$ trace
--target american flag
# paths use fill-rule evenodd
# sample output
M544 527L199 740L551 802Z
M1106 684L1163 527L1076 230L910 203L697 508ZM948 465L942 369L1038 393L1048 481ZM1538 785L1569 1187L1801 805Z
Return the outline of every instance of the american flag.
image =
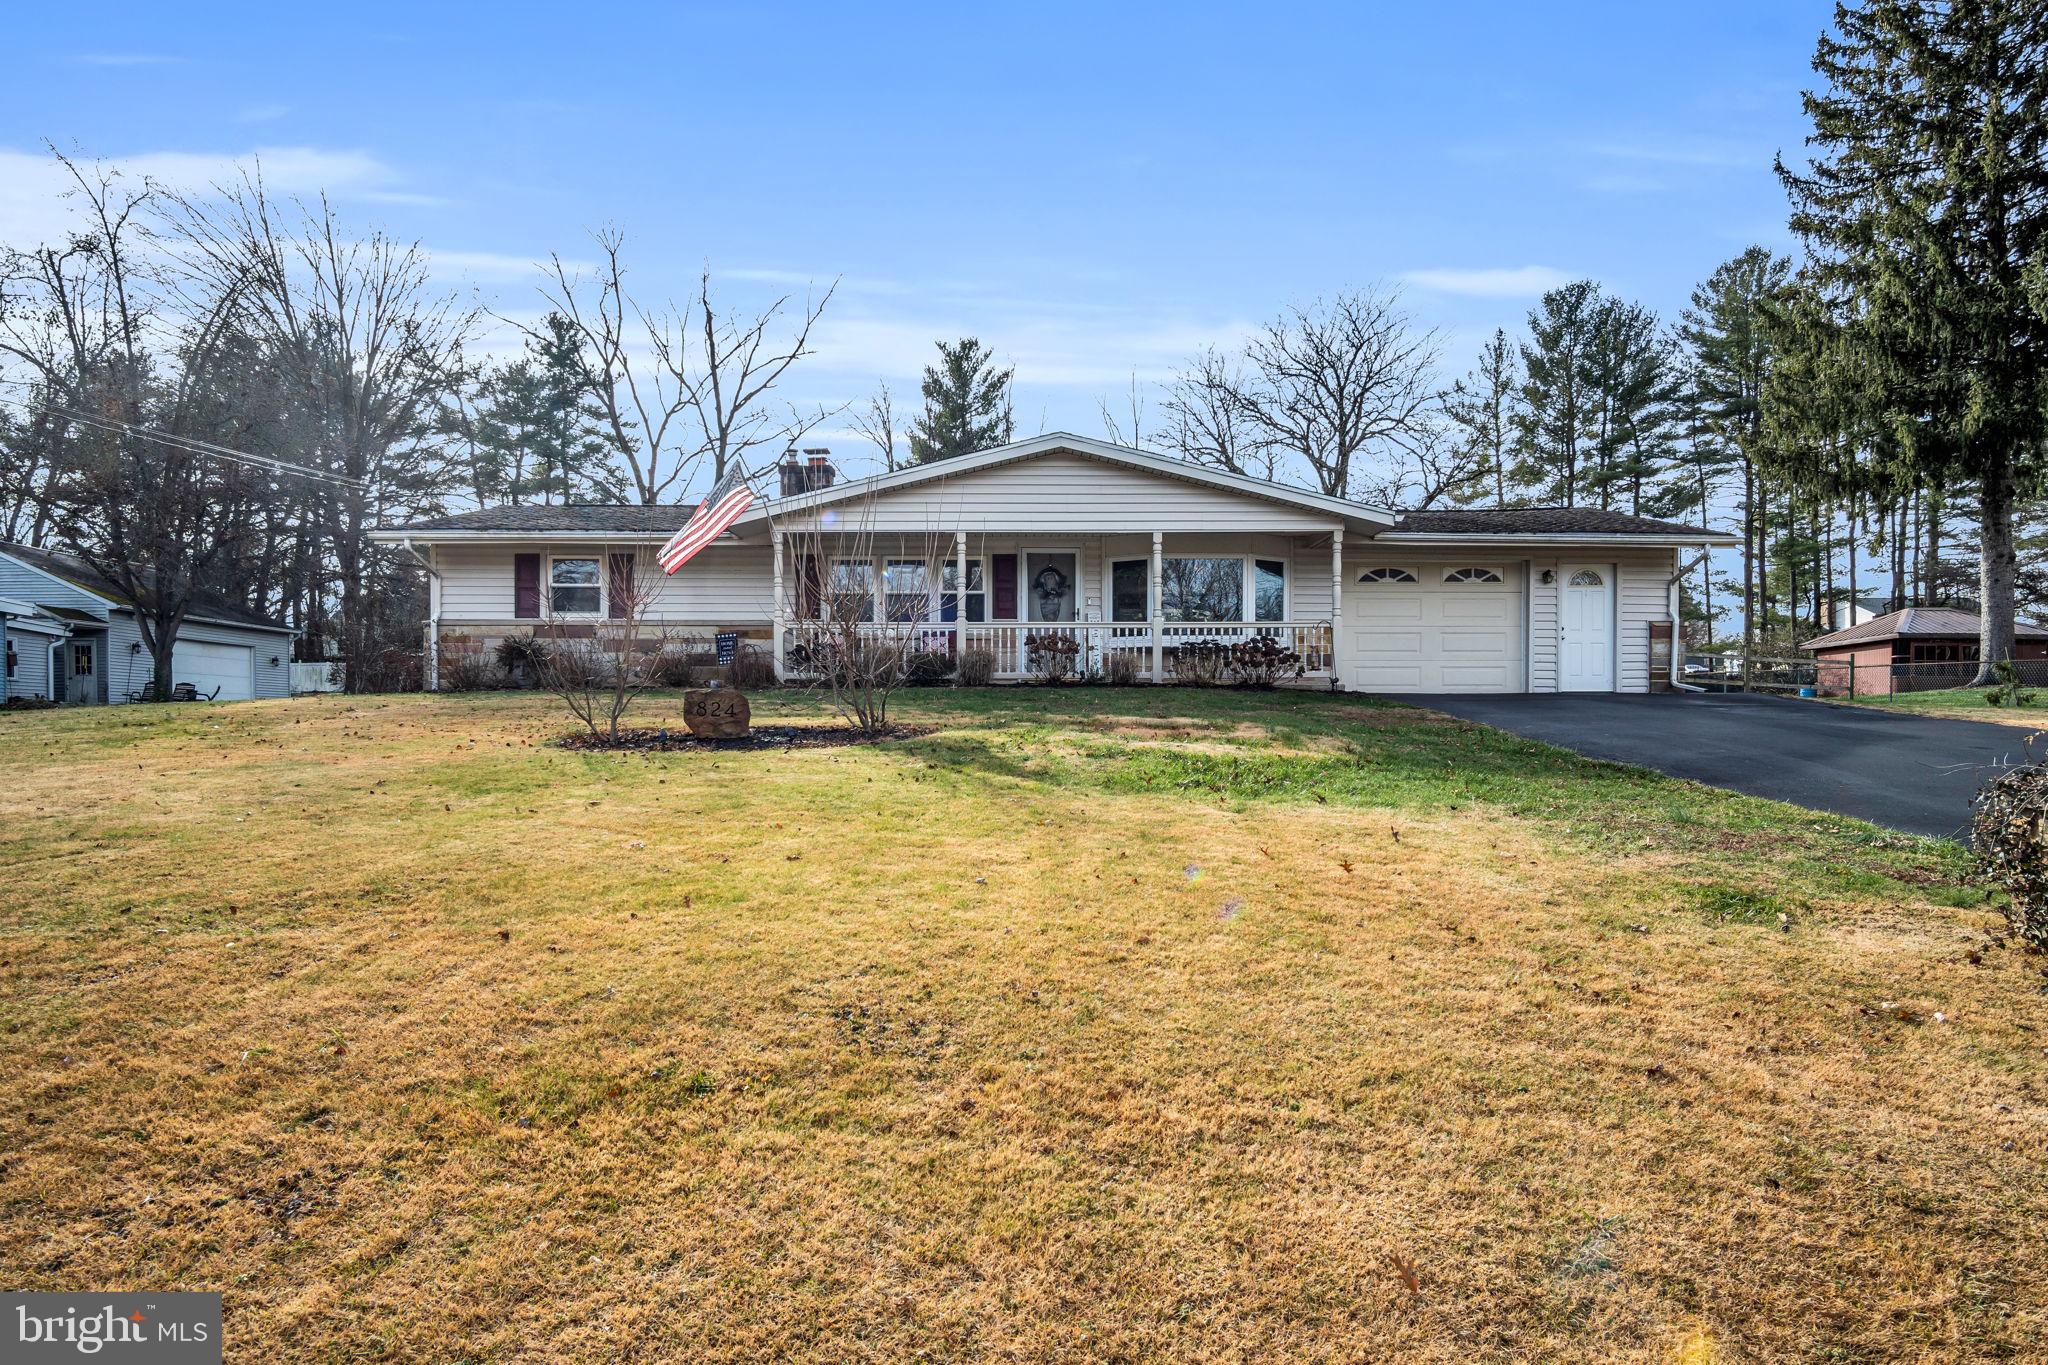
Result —
M741 466L736 462L704 498L681 529L659 550L658 561L666 574L672 574L740 517L754 501L754 495L747 483Z

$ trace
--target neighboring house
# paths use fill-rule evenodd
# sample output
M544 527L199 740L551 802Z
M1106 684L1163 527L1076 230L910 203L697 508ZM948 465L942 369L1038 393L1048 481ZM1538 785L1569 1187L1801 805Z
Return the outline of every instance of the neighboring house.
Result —
M138 698L153 679L153 659L144 643L131 600L115 585L77 557L54 550L0 543L0 627L6 641L6 697L47 698L74 704L119 704ZM290 695L288 662L294 631L246 610L218 594L197 593L173 646L173 682L191 682L201 696L216 692L223 701Z
M988 649L1003 680L1025 676L1031 635L1068 635L1093 667L1115 652L1131 655L1143 676L1160 676L1176 643L1276 635L1302 654L1317 685L1386 692L1649 691L1653 634L1668 642L1677 610L1675 573L1690 552L1735 538L1693 527L1582 508L1398 513L1060 432L990 450L863 479L833 481L829 467L784 464L781 496L763 502L661 586L650 620L667 631L735 631L772 649L785 676L800 665L822 583L871 595L874 630L917 633L934 650ZM373 540L410 549L429 570L428 670L453 651L486 651L511 634L584 633L619 607L612 588L638 551L659 547L689 516L690 506L581 505L497 507L376 531Z
M1830 694L1879 695L1968 683L1981 659L1980 618L1976 613L1943 607L1908 607L1802 643L1801 648L1815 654L1818 687ZM2048 630L2026 622L2017 622L2014 653L2015 661L2048 661ZM2028 672L2048 666L2037 663Z
M1891 599L1870 595L1851 597L1845 595L1828 599L1827 605L1828 622L1832 630L1843 630L1869 622L1891 610Z

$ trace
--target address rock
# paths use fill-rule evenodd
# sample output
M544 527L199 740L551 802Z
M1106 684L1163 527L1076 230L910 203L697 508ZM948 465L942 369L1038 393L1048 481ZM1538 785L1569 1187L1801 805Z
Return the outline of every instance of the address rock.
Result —
M683 699L685 723L692 734L701 738L731 739L746 737L750 732L750 705L743 694L728 688L692 689L685 692Z

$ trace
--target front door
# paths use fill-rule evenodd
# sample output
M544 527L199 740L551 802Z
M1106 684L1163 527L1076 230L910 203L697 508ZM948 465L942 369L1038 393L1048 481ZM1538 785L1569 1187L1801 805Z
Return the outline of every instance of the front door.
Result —
M1564 567L1561 605L1562 631L1559 686L1561 691L1613 691L1615 686L1613 607L1615 575L1611 565Z
M1073 551L1026 551L1024 555L1023 616L1027 622L1075 622L1078 618L1079 592L1077 557Z
M69 647L66 700L73 704L97 704L98 696L95 663L95 646L90 642L73 641Z

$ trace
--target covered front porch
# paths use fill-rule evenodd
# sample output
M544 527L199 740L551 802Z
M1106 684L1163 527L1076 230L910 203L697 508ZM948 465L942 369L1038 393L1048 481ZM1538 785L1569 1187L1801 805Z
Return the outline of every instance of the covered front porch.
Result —
M1332 685L1341 644L1343 530L1334 526L1324 533L1156 532L1138 534L916 535L774 531L774 654L778 677L801 678L818 672L821 660L853 639L887 641L913 652L959 660L972 653L987 654L996 682L1092 675L1162 683L1211 673L1220 657L1284 656L1286 679Z

